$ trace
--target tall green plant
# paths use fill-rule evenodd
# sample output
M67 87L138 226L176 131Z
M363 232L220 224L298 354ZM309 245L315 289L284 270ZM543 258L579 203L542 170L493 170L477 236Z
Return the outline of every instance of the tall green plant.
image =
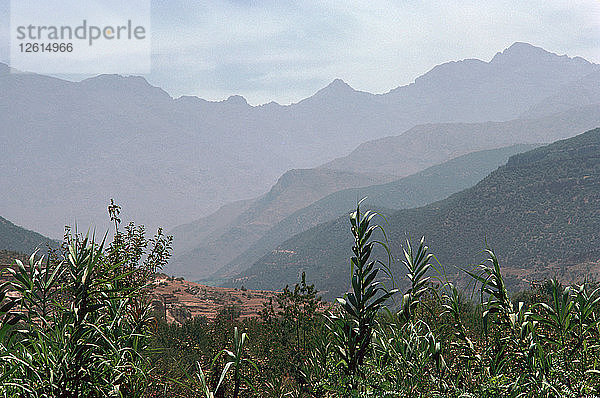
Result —
M430 278L427 274L431 267L430 260L434 257L429 251L422 237L415 251L407 239L403 249L404 258L403 263L406 270L406 276L409 282L409 287L403 296L400 309L396 314L385 310L385 316L381 317L375 331L374 350L377 357L374 361L382 378L397 390L406 390L411 392L428 385L439 383L446 369L446 363L442 353L442 343L436 336L434 327L420 317L420 310L428 290L433 290L430 284Z
M376 279L380 269L377 265L382 265L388 271L384 263L369 260L376 243L389 252L385 243L371 240L373 233L378 229L383 230L379 225L371 225L371 221L378 214L370 211L361 214L360 202L355 210L350 216L351 228L354 239L354 244L352 248L354 255L351 259L351 290L342 298L337 299L342 311L340 315L329 314L330 321L329 326L335 343L333 347L339 357L345 373L350 379L350 388L356 388L357 385L354 378L361 375L361 368L368 352L376 322L376 316L383 307L386 300L394 294L397 290L388 290Z
M416 251L412 247L410 242L407 238L403 252L404 258L403 263L407 271L407 277L410 283L410 287L404 295L402 299L400 317L406 322L413 318L417 309L421 302L420 300L424 293L428 290L430 278L427 273L431 268L430 262L433 257L432 253L428 253L428 248L425 244L425 239L423 236Z

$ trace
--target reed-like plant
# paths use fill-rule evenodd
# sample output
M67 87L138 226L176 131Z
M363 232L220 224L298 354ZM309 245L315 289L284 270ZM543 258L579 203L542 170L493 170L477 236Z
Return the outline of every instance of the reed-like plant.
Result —
M382 228L376 225L371 225L371 221L378 214L370 211L361 214L360 202L355 210L350 216L351 230L354 237L354 243L352 250L354 255L351 259L351 289L344 297L337 299L341 309L341 314L329 314L329 327L333 340L333 348L339 358L339 362L348 378L348 385L351 390L357 388L357 378L362 377L361 367L370 348L371 339L376 322L376 318L388 298L394 294L396 290L387 290L377 278L380 269L378 265L383 266L385 270L390 272L384 263L376 261L370 259L374 246L379 245L389 252L385 243L371 239L374 232Z
M233 350L223 349L212 359L212 369L222 356L226 360L220 374L219 379L213 391L211 391L208 379L203 370L201 364L197 361L197 372L193 377L200 388L200 391L204 398L213 398L219 391L229 373L234 372L231 376L233 384L233 389L232 398L238 398L242 382L251 390L255 390L252 382L245 372L249 366L258 372L258 367L250 358L246 357L244 350L247 340L247 334L239 331L235 326L233 337Z

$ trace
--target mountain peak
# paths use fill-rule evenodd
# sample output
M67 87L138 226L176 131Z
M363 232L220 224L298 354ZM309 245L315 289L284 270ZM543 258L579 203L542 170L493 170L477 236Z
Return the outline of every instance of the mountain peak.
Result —
M323 101L332 103L336 103L339 99L346 98L352 98L356 96L356 94L363 95L373 95L367 93L355 90L349 85L341 79L335 78L330 84L319 90L312 96L302 100L297 104L302 104L311 103L315 101L319 102Z
M555 54L550 53L543 49L524 42L516 42L501 52L496 53L490 62L492 64L501 64L505 63L516 64L526 63L529 64L533 59L537 59L541 57L547 58L547 57Z
M96 87L113 88L117 88L121 89L125 85L130 88L135 87L152 87L149 83L144 77L140 76L125 76L117 74L102 74L83 80L82 83Z
M116 91L121 93L125 91L138 94L151 92L166 98L171 98L170 95L160 88L152 85L143 77L134 75L129 76L125 76L117 74L101 74L81 81L82 86L88 88L99 90L103 90Z
M248 105L247 101L246 100L243 96L239 95L231 95L224 101L225 103L237 105Z
M340 78L336 78L327 86L323 89L321 91L325 90L332 91L356 91L349 85L341 79Z
M515 42L505 50L506 52L517 51L540 51L545 53L549 52L540 47L532 45L532 44L526 42L522 42L516 41L518 42Z
M274 101L270 101L270 102L259 105L258 108L267 109L278 108L282 107L282 105Z
M330 84L323 88L318 91L313 96L308 98L338 98L345 95L356 93L357 91L341 79L335 78ZM306 99L302 101L301 102L305 101Z
M534 62L553 60L561 58L565 60L572 59L565 55L560 56L554 53L547 51L544 49L525 42L516 42L503 51L496 54L489 63L496 64L508 63L513 64L530 64ZM582 61L589 64L589 62L582 59L582 58L577 57L572 60Z

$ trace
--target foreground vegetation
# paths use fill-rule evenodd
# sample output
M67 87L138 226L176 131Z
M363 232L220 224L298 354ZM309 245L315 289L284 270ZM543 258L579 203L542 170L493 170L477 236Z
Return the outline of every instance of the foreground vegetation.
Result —
M117 207L111 208L116 230L114 242L97 244L92 239L68 232L62 249L45 258L31 257L27 265L20 261L10 271L11 277L0 286L0 390L4 396L47 397L109 396L122 397L492 397L567 397L600 396L600 290L591 282L566 287L554 280L532 285L530 290L511 295L507 290L496 255L488 249L488 261L476 267L462 270L472 282L470 289L459 289L445 279L443 270L422 240L416 244L405 242L402 264L391 262L391 255L380 261L372 259L375 246L387 250L386 244L373 239L379 227L372 224L375 213L362 213L359 206L350 218L353 239L349 291L334 304L322 303L315 288L304 280L283 292L263 309L260 318L241 320L236 307L227 308L213 320L198 318L180 325L168 324L152 311L149 279L169 259L171 239L160 232L151 239L146 239L143 228L130 224L120 232ZM397 291L393 267L403 266L409 288L402 292Z

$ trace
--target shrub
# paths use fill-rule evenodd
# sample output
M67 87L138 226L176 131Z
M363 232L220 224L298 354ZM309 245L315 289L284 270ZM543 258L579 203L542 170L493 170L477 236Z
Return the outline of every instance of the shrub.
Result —
M149 371L148 346L153 321L145 292L148 279L169 258L171 238L163 235L161 230L150 240L145 240L143 227L127 226L124 234L120 232L117 228L113 242L105 248L105 240L98 244L91 238L72 233L68 228L61 251L46 257L30 256L28 264L16 259L16 267L9 269L10 281L0 285L0 391L4 396L39 397L97 397L112 396L142 397L146 391Z

